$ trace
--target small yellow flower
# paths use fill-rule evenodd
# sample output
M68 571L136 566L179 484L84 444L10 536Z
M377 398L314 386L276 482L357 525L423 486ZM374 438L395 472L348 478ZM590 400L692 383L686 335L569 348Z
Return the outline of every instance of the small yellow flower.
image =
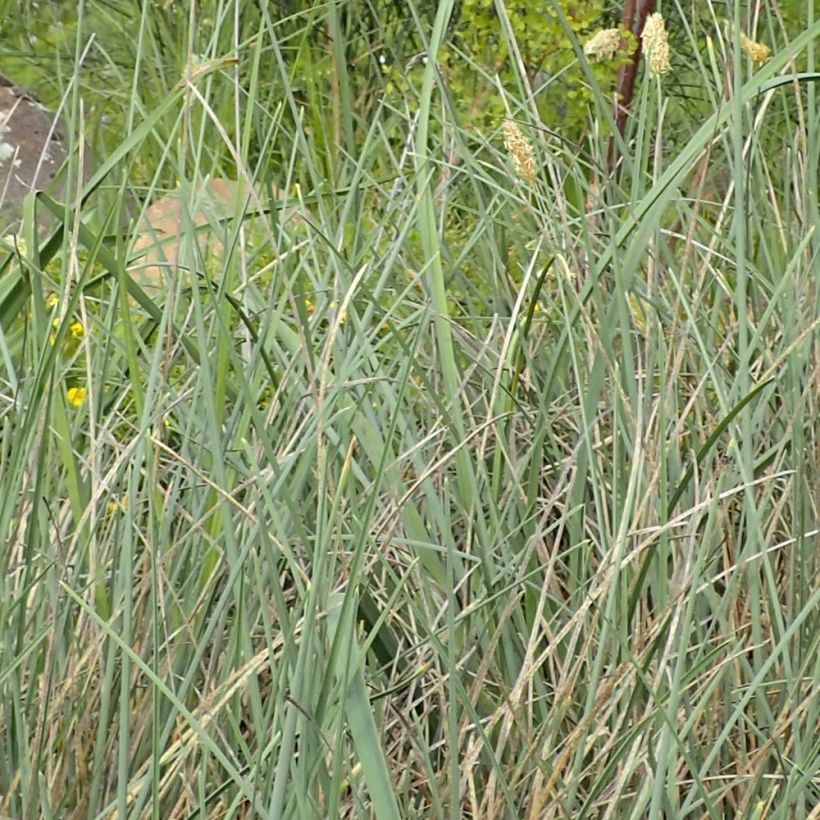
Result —
M83 324L79 321L75 321L69 326L70 332L72 337L76 339L81 339L85 334L85 330Z
M339 318L339 327L345 324L347 317L347 310L343 310ZM339 306L336 301L332 301L329 306L331 310L335 311Z
M668 36L663 18L660 13L653 13L648 16L641 36L643 52L647 60L650 72L656 76L660 76L670 70L670 53L668 41Z
M46 306L50 309L55 308L59 303L59 297L54 293L50 293L46 300Z
M531 184L536 180L536 164L532 146L515 122L511 120L506 120L503 125L504 145L512 161L516 174L522 179Z
M84 402L87 392L86 388L82 387L72 387L67 390L67 398L69 403L79 408Z
M765 63L771 58L771 49L764 44L758 43L752 40L741 32L740 35L740 43L742 47L751 58L753 63Z
M128 507L128 501L127 497L124 497L120 500L109 500L107 504L107 513L112 514L119 512L124 512Z
M594 61L605 61L612 60L616 55L621 46L622 39L619 30L615 28L600 30L585 43L584 48L585 55Z

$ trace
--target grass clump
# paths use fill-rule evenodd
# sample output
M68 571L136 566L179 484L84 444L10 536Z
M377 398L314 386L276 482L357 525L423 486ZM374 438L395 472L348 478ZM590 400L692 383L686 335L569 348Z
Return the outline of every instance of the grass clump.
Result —
M5 255L0 290L0 688L0 814L24 817L809 817L820 800L817 685L818 668L818 235L813 86L790 76L793 60L813 60L816 22L752 67L739 39L702 54L696 29L674 31L691 39L704 92L697 118L667 133L668 82L641 71L625 137L612 152L610 90L584 71L592 111L580 147L547 127L516 83L498 83L499 120L492 128L469 121L434 58L451 36L452 2L413 17L429 60L408 74L406 95L354 76L365 16L333 4L287 10L215 0L130 10L128 38L108 31L111 6L91 2L79 9L71 70L76 125L83 122L88 59L119 89L97 174L65 209L41 194L27 204L28 240ZM165 282L150 295L133 277L142 217L170 192L182 203ZM198 223L198 192L213 178L237 182L234 207ZM796 121L797 147L772 155L758 137ZM53 210L58 226L38 242L31 227L40 208ZM512 28L499 24L498 35L513 53Z

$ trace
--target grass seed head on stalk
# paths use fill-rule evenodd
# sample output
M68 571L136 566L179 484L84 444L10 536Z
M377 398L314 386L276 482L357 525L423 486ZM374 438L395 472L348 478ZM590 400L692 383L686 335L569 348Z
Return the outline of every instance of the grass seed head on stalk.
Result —
M663 18L659 12L648 15L641 37L643 51L649 67L650 72L656 76L661 76L670 70L670 53L668 41L668 36Z
M771 49L766 45L754 41L741 32L740 35L740 42L741 46L751 58L753 63L765 63L771 58Z
M506 120L503 125L504 142L506 150L512 161L517 176L530 184L534 183L536 175L536 164L533 149L531 144L514 121Z
M616 28L612 28L599 31L586 42L584 46L584 54L594 62L601 61L609 61L614 59L621 47L622 39L620 31Z

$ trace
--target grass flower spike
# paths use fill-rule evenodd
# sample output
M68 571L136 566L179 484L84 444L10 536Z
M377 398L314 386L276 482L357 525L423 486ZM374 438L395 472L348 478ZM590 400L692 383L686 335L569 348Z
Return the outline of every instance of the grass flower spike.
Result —
M621 47L622 38L618 28L612 28L599 31L584 44L584 54L593 61L608 61L614 59L618 51Z
M523 134L517 124L511 120L506 120L503 125L504 139L505 148L513 163L517 176L531 184L535 181L536 173L536 164L533 150L529 141Z
M771 58L771 49L766 45L754 41L741 32L740 35L740 42L741 46L751 58L753 63L765 63Z
M641 36L643 52L647 60L650 72L656 76L661 76L670 70L670 54L668 40L668 36L663 18L660 13L654 13L648 16Z

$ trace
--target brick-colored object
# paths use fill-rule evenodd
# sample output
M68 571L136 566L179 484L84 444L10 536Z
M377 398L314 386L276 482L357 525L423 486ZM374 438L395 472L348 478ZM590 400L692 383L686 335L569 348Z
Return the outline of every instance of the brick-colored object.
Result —
M238 226L235 218L241 216L252 237L265 242L272 238L269 230L265 232L267 199L260 191L245 182L221 178L210 178L191 185L181 186L157 199L144 211L136 227L128 269L132 277L150 297L161 299L177 281L189 287L203 271L218 279L224 262L225 240L231 246ZM274 206L280 210L278 222L291 241L310 213L299 203L289 202L282 191L273 188Z
M225 234L224 224L249 204L250 193L244 183L218 178L202 182L192 191L175 190L157 200L147 208L137 226L129 272L150 296L157 297L164 294L177 275L182 275L187 284L191 281L191 272L208 259L221 259L224 252L222 238ZM186 243L188 236L196 236L196 248Z

